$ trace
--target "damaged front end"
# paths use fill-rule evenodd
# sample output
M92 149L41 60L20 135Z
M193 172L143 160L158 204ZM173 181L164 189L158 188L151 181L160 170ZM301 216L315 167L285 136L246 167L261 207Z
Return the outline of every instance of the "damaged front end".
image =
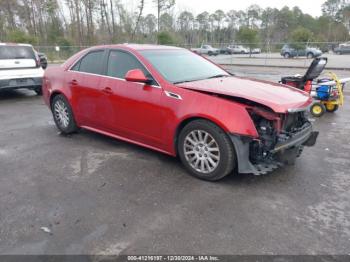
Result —
M239 173L252 173L256 175L265 174L285 164L293 164L295 160L301 153L304 146L314 146L319 132L312 131L312 125L308 120L305 114L306 110L298 110L290 111L284 114L278 114L273 112L267 108L263 108L255 106L248 106L247 109L253 121L259 135L258 139L245 136L230 134L230 137L235 147L236 151Z

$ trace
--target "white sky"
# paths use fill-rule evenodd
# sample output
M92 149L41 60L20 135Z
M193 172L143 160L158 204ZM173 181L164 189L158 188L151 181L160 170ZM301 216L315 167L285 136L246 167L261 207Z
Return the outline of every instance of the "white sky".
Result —
M305 13L307 13L313 16L321 16L321 5L327 0L288 0L290 1L282 0L176 0L175 13L180 12L185 10L190 11L196 15L204 11L213 12L218 9L222 9L225 13L226 12L232 9L237 10L245 10L249 6L253 4L257 4L263 8L270 7L274 8L275 7L279 9L285 6L293 7L297 6ZM152 13L156 13L155 3L151 0L145 0L145 7L144 14ZM125 3L125 7L130 11L136 11L139 1L135 0L121 0Z

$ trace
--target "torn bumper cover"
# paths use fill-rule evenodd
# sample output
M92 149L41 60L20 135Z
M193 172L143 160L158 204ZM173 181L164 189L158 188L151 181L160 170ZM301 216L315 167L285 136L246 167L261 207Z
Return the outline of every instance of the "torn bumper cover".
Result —
M313 146L316 142L318 132L312 130L312 126L310 125L300 131L288 137L283 136L279 137L278 141L273 148L267 151L261 152L261 156L258 161L254 154L258 154L252 148L252 143L259 143L259 141L249 137L234 134L230 134L230 137L235 147L239 173L252 173L256 175L266 174L285 164L292 164L301 152L303 146Z

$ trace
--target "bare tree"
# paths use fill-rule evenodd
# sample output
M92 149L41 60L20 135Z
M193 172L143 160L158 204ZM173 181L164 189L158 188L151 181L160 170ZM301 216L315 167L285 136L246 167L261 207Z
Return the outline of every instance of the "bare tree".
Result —
M161 13L164 11L168 10L175 5L175 0L154 0L155 3L157 8L157 29L158 33L160 30L160 23Z
M144 0L140 0L140 3L138 7L139 10L137 19L135 25L133 32L131 36L131 40L134 40L135 34L139 24L140 20L142 16L143 11L145 2Z

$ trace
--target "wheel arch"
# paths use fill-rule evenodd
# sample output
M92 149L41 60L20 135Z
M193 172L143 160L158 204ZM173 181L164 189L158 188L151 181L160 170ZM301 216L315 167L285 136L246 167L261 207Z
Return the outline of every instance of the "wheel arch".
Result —
M50 95L49 99L50 107L51 109L52 102L55 96L60 95L62 95L68 100L67 96L62 92L58 90L54 90Z
M185 118L180 122L176 128L173 140L173 145L176 157L178 154L178 141L179 135L182 129L188 124L193 121L198 120L205 120L210 122L216 125L220 128L226 133L228 132L228 129L223 124L216 120L209 117L203 116L190 116L186 118Z

